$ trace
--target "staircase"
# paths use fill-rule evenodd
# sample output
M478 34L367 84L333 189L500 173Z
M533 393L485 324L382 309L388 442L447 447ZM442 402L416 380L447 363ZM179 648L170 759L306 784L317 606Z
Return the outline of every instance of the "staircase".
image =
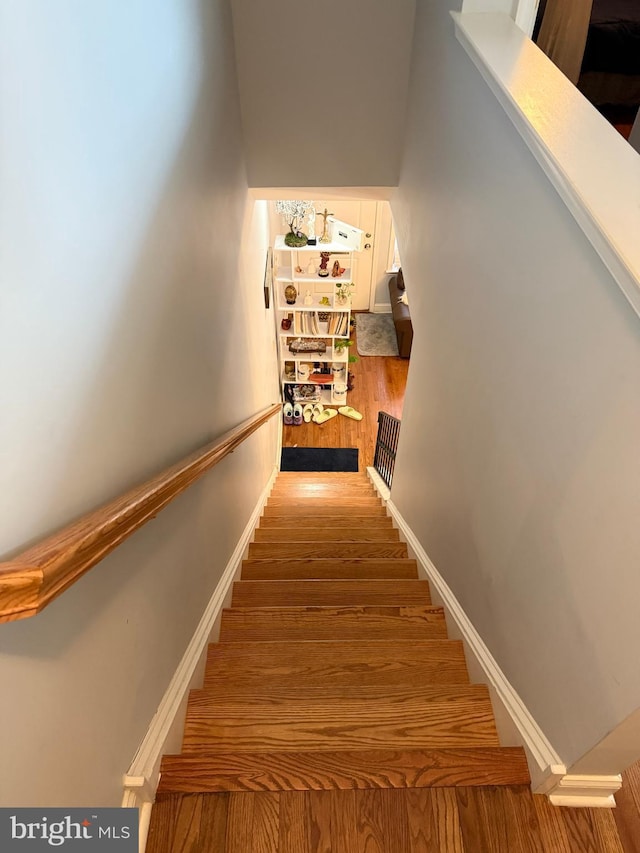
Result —
M377 832L382 840L375 850L414 850L394 834L426 819L420 789L526 785L530 779L522 750L500 747L487 686L470 683L461 642L448 639L443 610L431 604L428 581L419 579L417 568L365 474L279 474L234 590L231 607L223 612L219 642L209 648L203 689L190 693L181 755L165 756L146 850L157 853L178 849L227 853L360 850L353 838L378 815ZM400 808L403 820L392 817Z

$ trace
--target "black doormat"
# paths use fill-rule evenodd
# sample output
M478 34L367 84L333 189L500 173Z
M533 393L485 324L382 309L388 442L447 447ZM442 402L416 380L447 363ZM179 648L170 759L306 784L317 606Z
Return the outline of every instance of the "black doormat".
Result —
M283 447L281 457L281 471L333 472L358 472L358 448L319 448L297 447Z

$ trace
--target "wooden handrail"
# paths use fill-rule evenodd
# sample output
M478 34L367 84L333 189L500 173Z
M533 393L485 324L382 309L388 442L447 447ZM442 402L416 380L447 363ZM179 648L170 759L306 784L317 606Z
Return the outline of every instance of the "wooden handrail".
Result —
M251 434L282 409L280 404L273 404L154 477L65 527L5 563L0 563L0 623L34 616L199 478L235 449Z

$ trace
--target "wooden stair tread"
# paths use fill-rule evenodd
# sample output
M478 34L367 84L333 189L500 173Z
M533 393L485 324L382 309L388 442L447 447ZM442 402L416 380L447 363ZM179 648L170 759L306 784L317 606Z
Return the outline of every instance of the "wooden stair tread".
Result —
M390 580L367 579L323 580L278 580L238 581L233 584L232 606L237 607L290 606L305 606L316 605L333 606L388 604L431 604L428 581L396 579Z
M268 608L233 608L223 610L220 633L220 642L244 639L254 641L274 639L400 639L419 638L446 639L446 625L442 608L414 606L352 606L348 607L290 607Z
M505 748L484 746L452 749L327 751L199 754L165 755L162 760L158 794L180 792L260 791L443 787L491 785L526 785L530 783L525 753L520 747Z
M241 580L332 579L390 579L394 578L419 579L416 560L403 558L393 559L357 559L337 560L305 558L301 559L273 560L252 558L242 562Z
M258 527L254 532L254 542L290 542L292 535L300 536L302 534L310 533L312 538L317 538L321 541L360 542L376 541L399 542L399 533L398 529L391 527L362 526L356 527L345 526L343 521L343 526L318 527L314 524L310 526L300 525L296 529L296 534L292 534L291 529L283 528Z
M245 702L217 697L206 691L191 691L187 710L183 748L185 753L204 749L208 751L284 751L369 748L398 749L499 745L489 696L480 697L466 685L460 685L455 695L435 700L417 698L403 703L384 699L327 699L288 702L284 700L262 704L249 698Z
M207 689L218 688L226 683L261 686L267 683L281 687L294 685L322 687L329 682L334 686L347 685L366 685L428 683L468 683L468 675L461 640L306 640L300 641L228 642L209 645L204 684Z
M249 557L273 559L304 558L336 559L361 558L406 558L408 554L406 542L352 542L292 541L280 542L253 542L249 544Z

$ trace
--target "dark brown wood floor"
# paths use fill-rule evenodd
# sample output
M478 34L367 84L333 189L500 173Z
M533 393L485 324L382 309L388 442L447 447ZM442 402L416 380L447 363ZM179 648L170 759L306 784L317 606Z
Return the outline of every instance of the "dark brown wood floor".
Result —
M348 404L363 414L363 421L357 422L340 415L321 425L313 423L283 427L283 446L318 447L357 447L359 451L359 467L361 471L373 464L377 431L378 411L384 411L401 419L409 360L398 357L358 356L358 361L349 366L355 377L354 390L348 394ZM356 329L352 352L357 355L357 333Z
M385 789L338 791L290 791L278 793L174 794L162 796L155 805L147 849L148 853L187 851L195 853L633 853L638 849L619 837L613 810L553 808L545 797L532 795L528 787Z

